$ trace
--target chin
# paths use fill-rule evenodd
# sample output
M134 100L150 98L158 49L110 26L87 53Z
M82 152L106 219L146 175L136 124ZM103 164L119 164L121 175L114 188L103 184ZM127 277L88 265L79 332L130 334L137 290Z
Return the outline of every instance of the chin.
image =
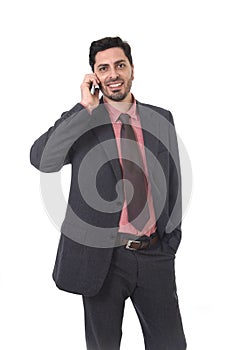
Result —
M121 101L125 99L127 95L128 94L124 93L116 92L117 93L109 94L104 93L104 95L105 97L110 99L114 101Z
M114 95L110 96L110 99L116 101L121 101L125 99L126 95L121 95L123 94L119 95Z

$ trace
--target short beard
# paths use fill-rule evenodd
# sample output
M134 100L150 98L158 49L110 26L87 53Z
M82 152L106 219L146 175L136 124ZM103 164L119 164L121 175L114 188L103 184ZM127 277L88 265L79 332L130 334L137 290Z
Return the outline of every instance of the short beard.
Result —
M125 98L128 94L128 92L123 93L125 94L118 92L120 93L116 93L112 95L109 95L105 94L105 98L106 97L114 101L121 101L125 99Z

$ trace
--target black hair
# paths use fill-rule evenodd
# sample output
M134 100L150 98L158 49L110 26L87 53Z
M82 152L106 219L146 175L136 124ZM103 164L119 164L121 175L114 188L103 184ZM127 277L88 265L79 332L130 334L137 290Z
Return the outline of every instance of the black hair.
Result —
M107 37L100 39L91 43L89 54L89 63L92 69L92 71L94 71L95 57L98 52L103 51L110 48L118 47L122 49L124 49L123 50L131 65L133 64L131 53L131 48L129 44L125 41L124 41L119 37Z

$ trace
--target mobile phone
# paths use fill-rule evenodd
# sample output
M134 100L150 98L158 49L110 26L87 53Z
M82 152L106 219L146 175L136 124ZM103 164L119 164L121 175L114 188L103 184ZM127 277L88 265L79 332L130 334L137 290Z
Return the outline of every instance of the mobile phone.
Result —
M99 89L99 87L97 84L96 86L93 84L92 83L91 89L91 91L90 89L92 96L94 94L96 89Z

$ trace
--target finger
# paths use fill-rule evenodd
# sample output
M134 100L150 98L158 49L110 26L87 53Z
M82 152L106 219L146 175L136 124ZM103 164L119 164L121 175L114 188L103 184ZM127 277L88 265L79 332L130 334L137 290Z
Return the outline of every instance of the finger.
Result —
M98 83L99 85L99 80L95 74L86 74L83 81L83 87L87 87L89 90L92 86L94 88L92 89L96 88L99 88ZM91 88L92 92L93 94L94 92L94 90L92 90Z
M97 75L95 74L94 74L96 79L97 85L100 84L100 81Z
M92 85L95 89L98 88L99 88L99 86L97 81L94 77L92 81L91 79L90 85Z
M96 75L94 73L93 77L93 81L92 82L95 87L96 88L97 88L100 82Z
M94 75L92 74L89 74L85 75L83 82L86 83L90 83L88 84L92 83L94 83L92 82L96 79Z

